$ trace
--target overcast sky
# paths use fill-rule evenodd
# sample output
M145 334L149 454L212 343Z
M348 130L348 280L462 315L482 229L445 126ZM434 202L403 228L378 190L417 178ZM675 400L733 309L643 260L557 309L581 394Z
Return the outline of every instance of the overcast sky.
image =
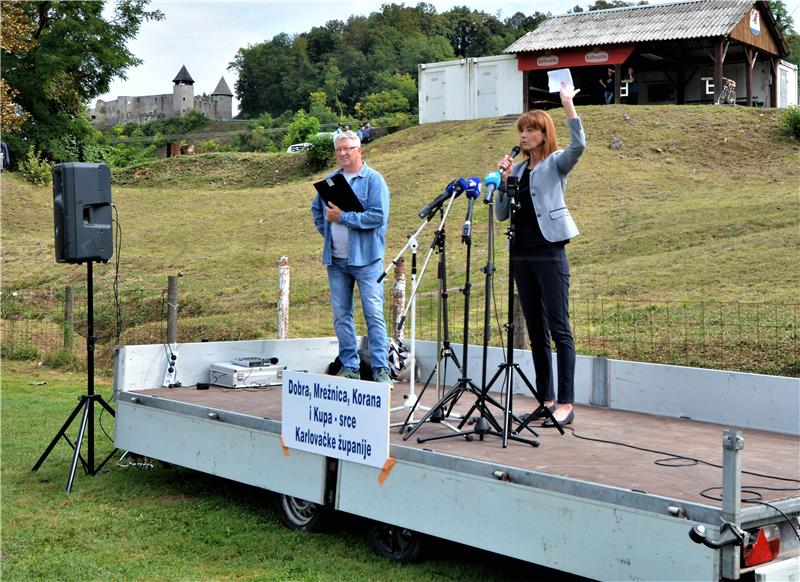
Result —
M299 0L289 1L267 0L209 0L173 0L169 1L153 1L150 6L162 11L166 17L161 22L144 22L137 37L130 45L130 51L144 61L142 65L127 72L128 80L117 79L111 83L110 92L98 98L108 101L123 96L158 95L172 92L172 80L184 64L194 80L195 95L212 92L223 75L234 94L237 75L227 68L240 48L268 40L282 32L293 34L308 32L313 26L322 26L329 20L338 19L344 21L351 15L367 15L380 9L380 5L390 0ZM506 18L520 11L528 15L536 11L561 15L577 4L587 8L591 0L532 0L525 2L510 0L478 1L428 1L441 13L460 5ZM784 0L796 23L800 18L800 0ZM234 97L234 115L238 114L238 102ZM410 0L405 6L416 6L417 0ZM651 5L665 0L650 0Z

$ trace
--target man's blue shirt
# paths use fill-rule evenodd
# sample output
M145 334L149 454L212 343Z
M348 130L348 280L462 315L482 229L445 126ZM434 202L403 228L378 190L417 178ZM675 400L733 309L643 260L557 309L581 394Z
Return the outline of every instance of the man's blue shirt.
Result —
M364 266L384 257L385 249L385 235L388 223L390 204L390 196L388 188L381 174L371 168L364 162L360 170L353 178L350 184L352 189L364 208L363 212L342 212L338 222L349 228L349 248L348 265L353 266ZM326 203L318 194L312 202L311 208L315 226L324 239L322 264L331 265L332 247L331 224L325 218ZM328 176L342 173L341 169Z

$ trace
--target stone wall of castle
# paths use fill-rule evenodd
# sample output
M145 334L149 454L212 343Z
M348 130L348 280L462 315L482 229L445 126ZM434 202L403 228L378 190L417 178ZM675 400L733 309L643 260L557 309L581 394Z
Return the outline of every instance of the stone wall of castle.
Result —
M227 95L194 96L192 85L176 85L174 94L166 94L134 97L122 96L113 101L98 100L94 108L89 110L90 121L97 127L108 127L119 124L135 123L140 125L153 120L182 117L193 109L214 120L232 120L232 97Z

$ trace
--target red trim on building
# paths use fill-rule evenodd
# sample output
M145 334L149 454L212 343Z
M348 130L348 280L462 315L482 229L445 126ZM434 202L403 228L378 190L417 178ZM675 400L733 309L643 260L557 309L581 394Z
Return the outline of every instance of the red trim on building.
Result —
M634 44L628 45L617 45L601 47L586 47L518 54L518 70L522 71L587 66L612 65L621 64L625 62L634 50Z

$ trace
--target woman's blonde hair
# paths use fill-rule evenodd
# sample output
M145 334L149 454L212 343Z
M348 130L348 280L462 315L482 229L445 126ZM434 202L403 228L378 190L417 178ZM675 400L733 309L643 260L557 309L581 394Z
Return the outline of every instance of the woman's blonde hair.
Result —
M542 110L533 110L522 114L517 120L517 129L521 132L524 128L529 127L541 131L544 135L544 140L542 144L542 154L540 159L544 159L554 152L558 148L556 138L556 132L554 124L549 114Z

